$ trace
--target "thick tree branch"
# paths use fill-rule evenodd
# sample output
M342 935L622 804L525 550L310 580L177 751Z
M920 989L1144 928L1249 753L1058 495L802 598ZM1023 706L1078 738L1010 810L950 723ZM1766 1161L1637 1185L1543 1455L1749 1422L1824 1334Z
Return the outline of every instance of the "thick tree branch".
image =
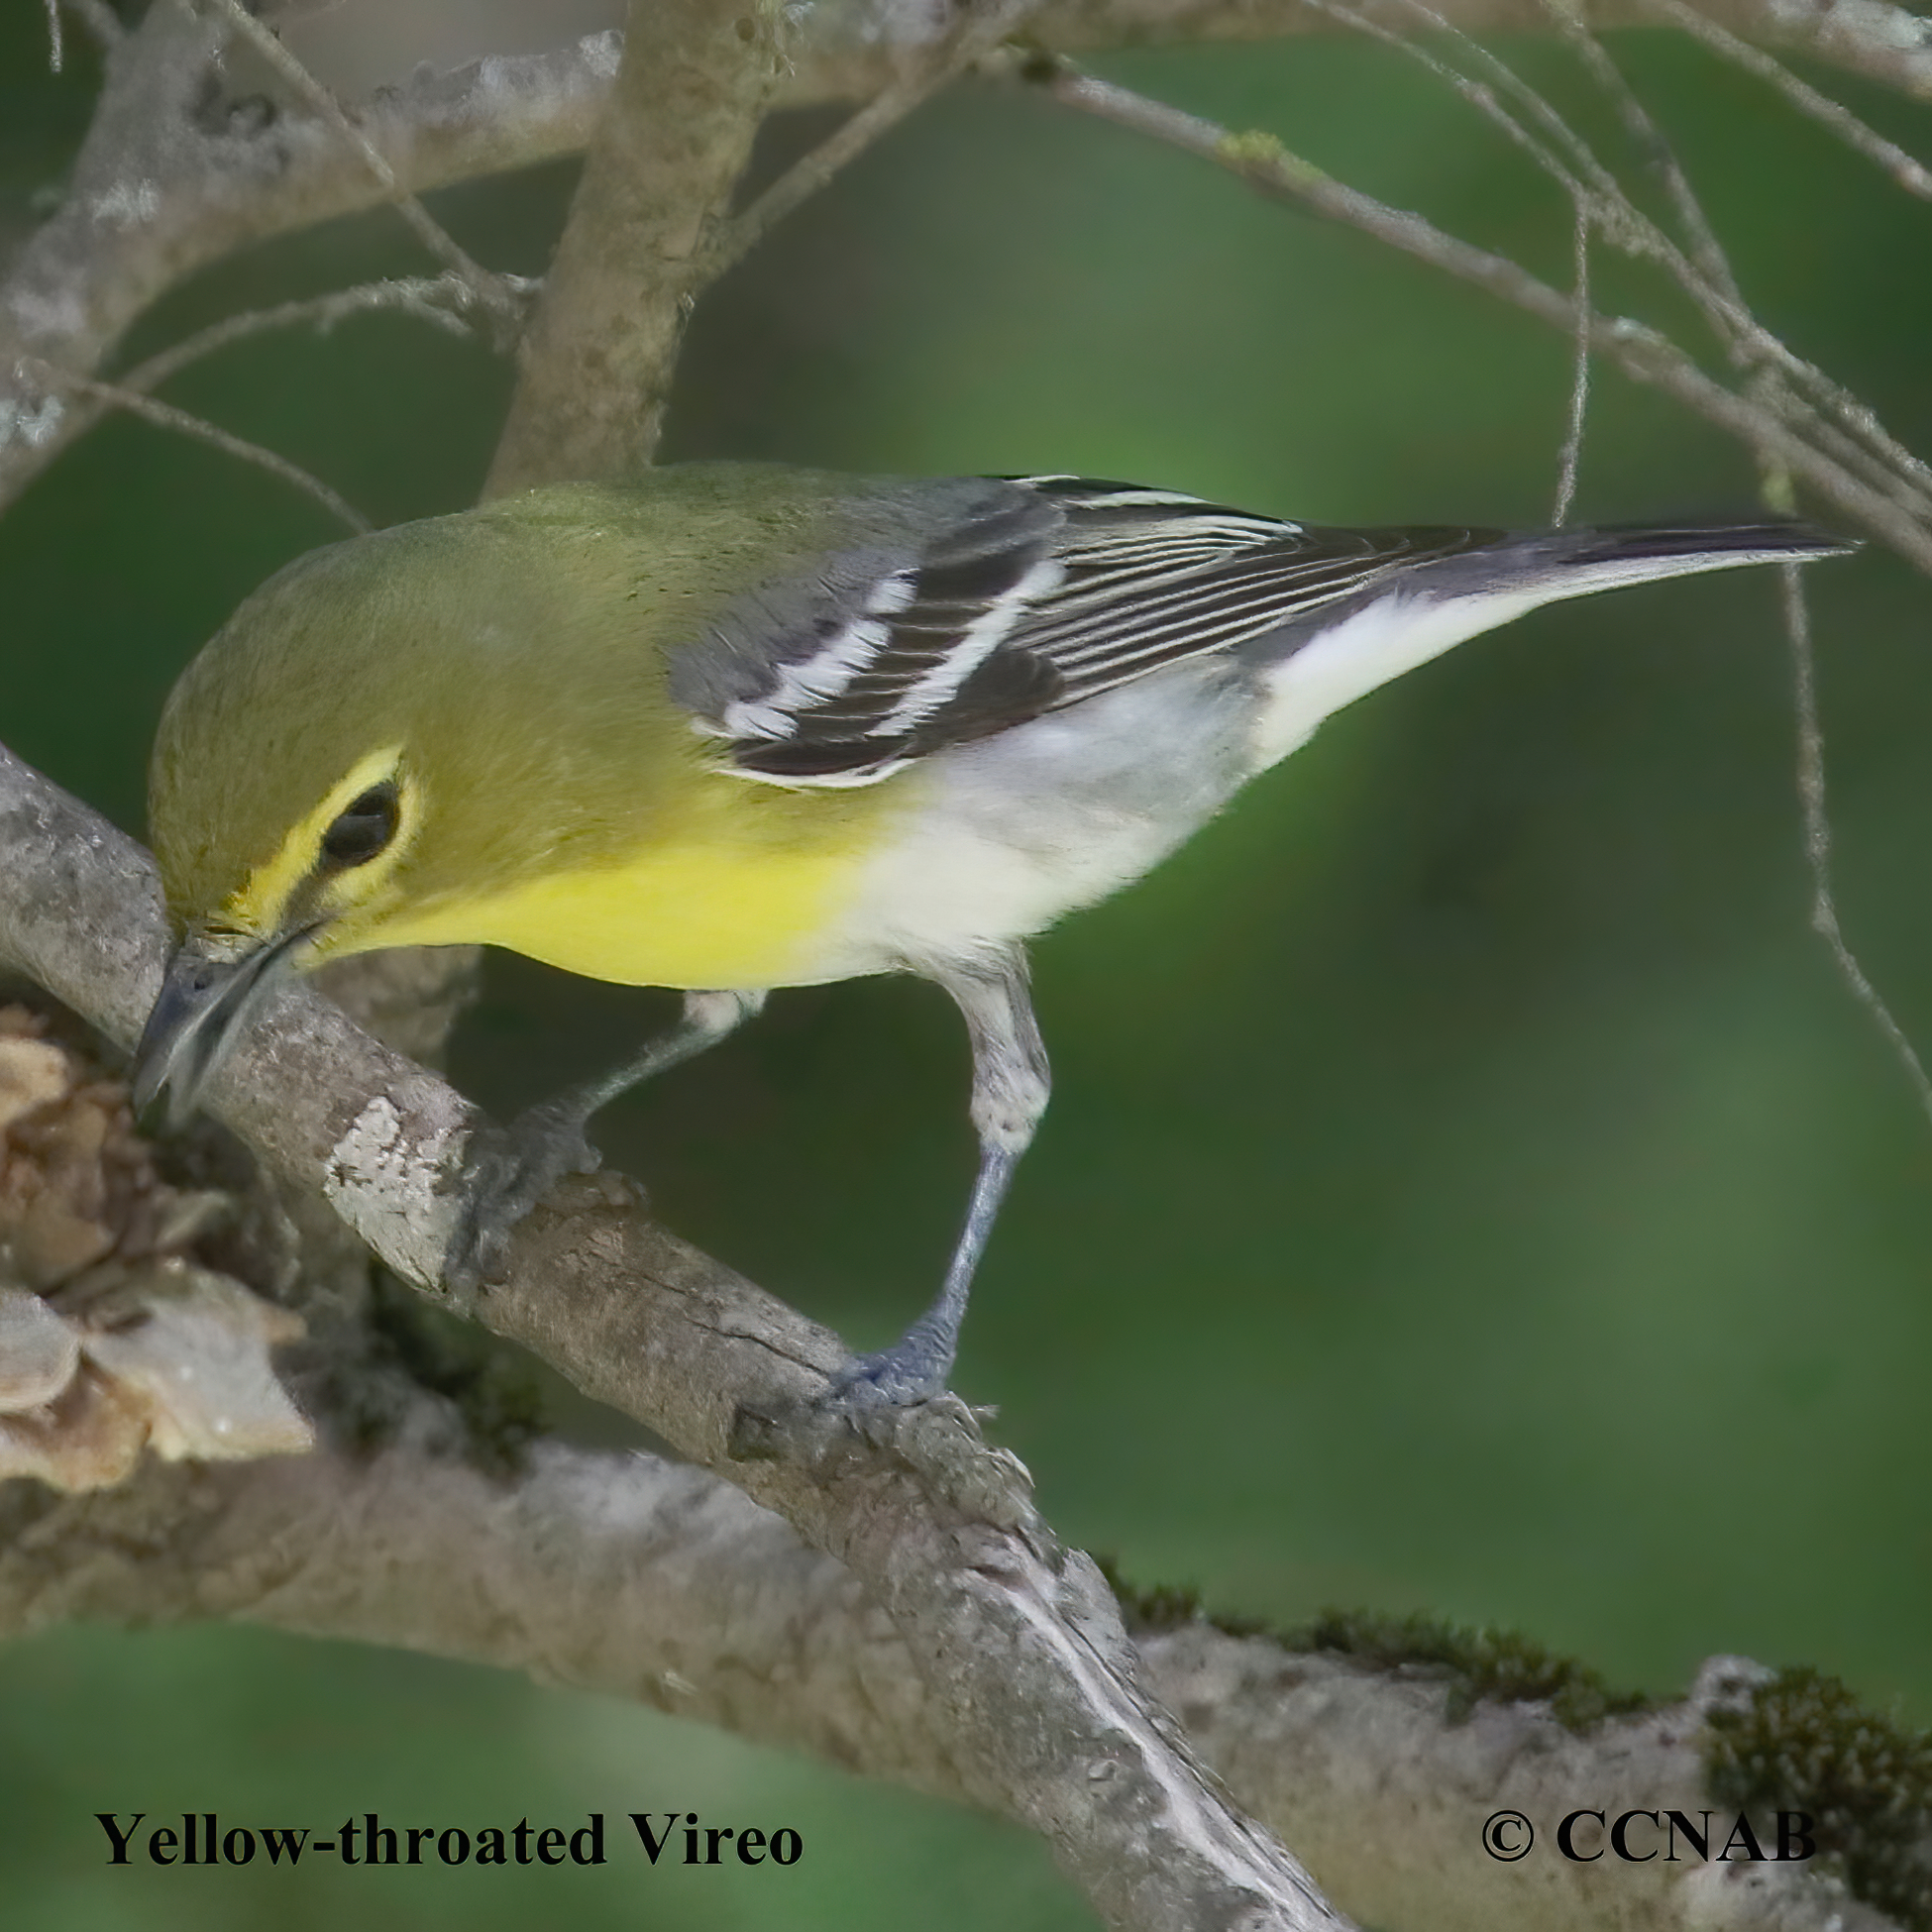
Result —
M623 1697L957 1802L974 1798L948 1747L946 1721L898 1627L854 1575L721 1480L654 1457L539 1445L514 1476L481 1472L445 1404L415 1394L386 1449L370 1457L327 1448L300 1458L204 1468L153 1464L122 1489L61 1501L20 1484L0 1504L0 1637L76 1619L130 1624L225 1617L302 1634L429 1652ZM1245 1806L1306 1851L1324 1886L1372 1924L1475 1932L1558 1925L1576 1932L1681 1932L1718 1926L1799 1932L1882 1932L1889 1922L1800 1867L1565 1861L1547 1841L1568 1811L1716 1810L1704 1765L1707 1711L1745 1696L1769 1673L1735 1659L1713 1660L1683 1704L1571 1732L1543 1703L1482 1700L1462 1716L1442 1674L1308 1652L1195 1623L1139 1640L1139 1669ZM1509 1806L1542 1829L1542 1856L1507 1864L1483 1852L1483 1822Z
M22 365L30 357L83 376L97 369L132 322L164 291L240 247L379 204L389 190L332 124L290 107L259 126L258 110L225 98L214 66L227 31L221 19L202 21L172 0L157 0L139 31L108 55L106 85L62 207L25 243L0 285L0 505L13 498L99 411L70 402ZM407 193L581 151L604 102L620 52L617 36L605 34L545 56L484 61L454 75L420 77L361 110L356 124Z
M650 1455L590 1452L546 1442L510 1476L478 1468L464 1427L438 1398L416 1393L397 1414L393 1438L375 1455L325 1447L309 1455L199 1469L152 1462L123 1488L60 1501L26 1485L0 1492L0 1635L11 1637L71 1620L143 1622L219 1618L458 1658L626 1698L959 1802L969 1797L946 1748L943 1720L892 1621L843 1565L805 1545L787 1524L717 1477Z
M735 187L783 72L782 12L768 0L632 0L623 61L521 357L520 380L485 492L499 495L538 482L617 476L647 465L656 447L679 344L698 288L694 270Z

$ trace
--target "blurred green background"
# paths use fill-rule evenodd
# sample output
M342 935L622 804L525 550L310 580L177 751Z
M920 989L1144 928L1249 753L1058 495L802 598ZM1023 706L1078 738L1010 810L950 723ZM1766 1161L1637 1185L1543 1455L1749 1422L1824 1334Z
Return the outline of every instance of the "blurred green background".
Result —
M1150 882L1043 941L1036 971L1057 1095L985 1268L956 1382L1033 1468L1050 1519L1140 1581L1195 1582L1213 1607L1286 1622L1333 1602L1515 1625L1630 1683L1668 1692L1715 1650L1821 1665L1915 1723L1932 1719L1932 1529L1925 1517L1932 1127L1809 930L1775 587L1756 574L1650 589L1546 611L1378 693L1261 784ZM1567 345L1482 298L1123 135L987 86L955 90L866 158L701 305L684 367L671 454L771 456L881 472L1088 470L1321 520L1546 520L1566 402ZM435 1662L214 1628L147 1634L65 1630L0 1655L0 1858L11 1923L81 1928L521 1925L1041 1927L1085 1923L1083 1907L1020 1834L632 1709ZM780 996L761 1024L604 1117L606 1155L649 1179L666 1220L868 1347L893 1336L931 1289L971 1171L959 1024L930 988L873 982ZM135 829L147 740L169 681L236 599L278 563L336 533L307 500L192 442L118 420L86 440L0 522L0 739ZM1929 214L1754 86L1660 34L1614 44L1676 142L1765 317L1876 403L1908 444L1932 444L1923 317ZM1132 53L1102 70L1237 127L1263 126L1345 178L1562 278L1567 206L1439 83L1390 51L1339 36L1288 46ZM460 506L478 489L508 387L484 350L385 317L238 347L168 394L316 470L383 522ZM1923 585L1887 557L1813 574L1845 922L1908 1030L1932 1041L1932 917L1920 883L1932 830ZM228 1873L106 1869L96 1810L459 1823L675 1807L805 1834L794 1870ZM457 1056L461 1080L507 1109L636 1038L662 1005L499 960ZM1608 374L1593 398L1578 514L1603 519L1747 506L1754 479L1737 450ZM16 234L60 174L90 105L91 63L49 76L38 6L0 18L0 218ZM369 217L261 251L202 279L142 326L135 353L235 308L419 266L394 218ZM439 196L441 216L492 266L540 269L573 179L560 167ZM1831 80L1909 147L1924 116ZM1511 44L1510 55L1580 100L1556 49ZM781 128L771 160L825 126ZM1605 266L1613 307L1642 285Z

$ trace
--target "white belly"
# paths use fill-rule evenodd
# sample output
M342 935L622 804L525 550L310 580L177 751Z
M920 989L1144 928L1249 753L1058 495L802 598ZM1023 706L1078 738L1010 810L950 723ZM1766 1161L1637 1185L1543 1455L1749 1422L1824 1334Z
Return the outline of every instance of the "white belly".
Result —
M924 799L900 836L871 865L845 917L837 923L827 977L917 967L1022 939L1143 875L1217 810L1252 771L1250 698L1229 684L1219 670L1191 665L931 758L924 770Z

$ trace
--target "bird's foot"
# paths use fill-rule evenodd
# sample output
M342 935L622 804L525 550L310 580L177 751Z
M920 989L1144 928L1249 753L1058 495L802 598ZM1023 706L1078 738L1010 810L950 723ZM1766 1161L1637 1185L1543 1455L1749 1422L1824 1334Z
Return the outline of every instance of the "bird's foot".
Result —
M457 1184L462 1197L460 1216L444 1259L444 1280L461 1304L472 1303L485 1282L501 1279L506 1269L509 1239L516 1228L558 1183L570 1175L595 1173L601 1158L585 1133L585 1117L564 1104L550 1103L531 1108L505 1127L484 1127L472 1136Z
M842 1417L855 1423L864 1417L928 1401L945 1393L955 1354L956 1335L921 1320L888 1350L849 1358L834 1377L832 1386L814 1406L822 1412Z
M916 1476L932 1499L946 1503L970 1519L1012 1531L1033 1526L1031 1477L1017 1455L986 1444L981 1427L996 1414L991 1408L974 1408L944 1389L899 1401L862 1396L856 1405L834 1392L810 1404L771 1411L748 1405L738 1410L728 1440L728 1451L736 1460L785 1461L829 1474L853 1466L853 1459L879 1454ZM841 1386L873 1388L875 1384L846 1381ZM848 1374L866 1365L854 1360Z
M944 1500L970 1518L1010 1530L1032 1525L1031 1478L1018 1457L986 1444L980 1428L996 1411L970 1406L946 1387L956 1348L957 1322L942 1313L922 1319L894 1346L878 1353L848 1358L824 1392L806 1403L740 1407L728 1438L729 1454L744 1460L790 1460L810 1468L835 1469L866 1449L882 1453L918 1476L933 1497Z

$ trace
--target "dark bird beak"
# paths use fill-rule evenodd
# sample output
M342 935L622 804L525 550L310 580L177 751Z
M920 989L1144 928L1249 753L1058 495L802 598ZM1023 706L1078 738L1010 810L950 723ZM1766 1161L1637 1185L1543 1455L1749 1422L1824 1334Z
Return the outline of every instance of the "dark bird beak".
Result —
M298 943L308 937L312 927L302 927L280 938L253 945L229 959L213 954L204 940L191 935L175 948L134 1057L131 1085L136 1114L143 1117L159 1103L163 1103L162 1125L176 1129L192 1116L203 1090L269 996L292 974Z

